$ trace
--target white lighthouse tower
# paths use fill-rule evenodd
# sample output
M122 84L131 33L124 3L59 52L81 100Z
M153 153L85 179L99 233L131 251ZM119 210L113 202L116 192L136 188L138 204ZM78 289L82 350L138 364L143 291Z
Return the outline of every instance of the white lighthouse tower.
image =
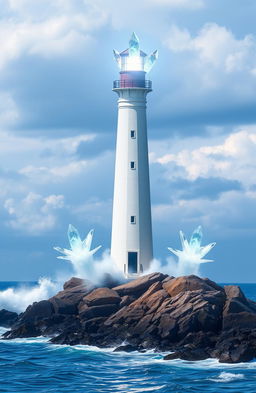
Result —
M146 95L152 91L152 83L144 77L149 72L156 60L158 55L157 50L148 56L139 47L139 39L134 32L129 42L129 48L120 53L114 50L114 54L120 69L120 79L114 82L113 89L118 95L118 118L116 152L114 193L112 227L111 257L127 277L139 275L149 267L150 262L153 258L151 211L148 153L146 110Z

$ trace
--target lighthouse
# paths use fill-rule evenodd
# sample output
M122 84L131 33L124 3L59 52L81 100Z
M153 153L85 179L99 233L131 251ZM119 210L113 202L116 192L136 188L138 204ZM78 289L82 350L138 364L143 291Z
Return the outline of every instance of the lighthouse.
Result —
M134 32L129 42L129 48L121 52L113 51L120 70L120 79L113 82L113 91L118 94L118 116L116 150L113 208L111 250L111 257L126 277L138 276L148 269L153 256L151 210L148 153L146 107L146 98L148 93L152 91L152 82L146 79L146 73L150 71L158 56L157 50L148 55L140 49L138 38Z

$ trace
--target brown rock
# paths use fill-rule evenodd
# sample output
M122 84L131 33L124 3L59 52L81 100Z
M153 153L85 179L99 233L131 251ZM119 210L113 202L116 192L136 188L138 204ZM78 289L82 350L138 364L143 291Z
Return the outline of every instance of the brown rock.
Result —
M135 296L139 296L148 289L151 285L157 281L161 281L167 277L167 275L160 273L152 273L147 275L146 275L122 285L112 288L121 296L130 295Z
M72 278L70 281L64 284L65 288L64 290L59 292L49 300L52 304L54 308L54 313L67 314L78 314L78 305L85 295L91 292L94 288L91 283L85 281L77 278ZM81 285L74 285L79 283Z
M52 303L48 300L41 300L43 301L33 303L33 304L29 306L23 314L21 314L21 317L19 321L19 325L25 323L32 323L35 321L50 317L54 314L54 309Z
M224 292L224 291L223 287L222 287L213 281L208 278L202 278L203 281L213 289L217 290L218 291Z
M150 286L147 291L136 300L135 300L129 305L124 307L115 314L111 316L105 323L106 326L113 326L118 327L121 332L124 328L133 335L134 334L142 334L145 332L149 332L151 326L151 322L154 315L154 311L159 307L165 297L169 297L165 290L161 289L162 285L160 281L157 281Z
M23 324L14 330L8 331L7 332L3 334L3 338L8 339L13 339L19 337L27 338L28 337L36 337L41 335L41 331L33 324L29 323L25 323Z
M160 290L162 289L162 285L161 281L157 281L151 285L148 290L141 295L137 301L137 304L142 303L148 303L148 301L152 294L154 294Z
M245 304L247 304L247 300L239 286L233 285L225 285L224 288L226 295L228 299L235 299Z
M126 295L127 296L124 296L121 298L120 307L121 308L125 306L127 306L131 304L132 302L136 300L136 298L135 297Z
M188 276L185 276L179 277L175 279L170 280L163 284L163 288L168 292L171 297L175 296L181 292L200 290L207 292L207 291L211 291L217 287L219 291L223 291L223 289L216 284L212 287L211 281L206 279L202 279L196 276L192 275Z
M177 320L178 328L178 336L181 338L185 337L187 334L200 331L217 333L221 329L222 315L222 311L225 299L224 293L219 291L212 290L212 291L205 292L201 290L194 290L196 291L182 292L175 296L169 306L170 308L170 315Z
M218 337L218 335L211 332L206 332L200 331L198 332L188 333L184 338L183 340L179 341L179 347L184 347L192 349L200 348L203 349L207 349L211 350L215 347Z
M102 327L102 325L106 319L106 317L96 317L91 319L83 321L82 324L83 328L87 333L91 333L95 334L98 330L101 325Z
M145 342L148 347L170 347L171 343L176 343L180 340L184 339L189 333L204 332L211 332L214 334L219 331L221 326L223 305L225 300L224 290L218 291L201 279L196 280L192 275L192 282L197 281L196 290L182 291L175 296L171 298L163 287L176 279L168 280L164 283L161 281L154 282L139 298L109 317L104 323L105 326L116 330L118 335L122 334L128 339L137 345L145 346ZM206 285L207 291L202 290Z
M84 304L79 314L81 319L90 319L98 317L106 317L114 313L118 310L118 305L114 304L109 304L93 306L90 307L85 304Z
M80 307L84 306L83 305L83 304L87 304L89 306L94 306L108 304L119 304L121 300L121 299L117 292L112 289L106 288L97 288L91 292L83 298Z
M246 328L256 328L256 310L254 304L248 302L240 288L240 287L233 285L231 286L226 286L224 287L227 298L225 304L223 311L223 329L226 330L232 329L233 327L241 329Z
M76 287L77 286L83 285L87 286L85 280L84 280L76 277L72 277L71 279L64 283L63 288L64 290Z
M66 299L62 299L56 296L52 298L51 297L50 301L53 306L55 314L77 314L77 302L74 303Z
M162 282L162 283L166 283L174 279L176 277L172 276L167 276Z
M256 328L256 313L246 312L247 311L243 312L226 314L223 318L223 330L225 330L229 331L230 329L237 328L241 329L245 328L254 329Z
M240 346L233 350L222 352L219 356L219 362L222 363L232 363L248 362L252 360L256 357L256 353L255 349L251 348L249 344L243 344L245 345L240 345Z
M160 318L158 326L159 335L164 339L168 338L173 341L176 341L176 337L178 329L178 325L176 320L169 314L163 314Z
M143 335L151 325L152 317L152 315L145 315L144 317L140 319L138 323L134 326L133 330L134 334L139 334Z
M235 328L228 331L223 331L217 343L215 348L212 352L212 355L218 358L220 362L231 363L246 362L252 360L256 357L256 329L253 330L249 329L239 329Z

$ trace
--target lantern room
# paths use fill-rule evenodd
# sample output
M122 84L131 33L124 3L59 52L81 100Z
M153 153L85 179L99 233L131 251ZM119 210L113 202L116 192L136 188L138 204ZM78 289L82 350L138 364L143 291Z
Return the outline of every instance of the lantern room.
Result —
M146 73L150 71L158 57L158 53L157 50L152 53L148 55L140 49L139 40L136 34L133 33L129 42L129 48L121 52L114 50L114 56L116 60L120 70L120 80L114 81L114 89L119 88L142 88L151 89L151 81L146 81L145 78Z

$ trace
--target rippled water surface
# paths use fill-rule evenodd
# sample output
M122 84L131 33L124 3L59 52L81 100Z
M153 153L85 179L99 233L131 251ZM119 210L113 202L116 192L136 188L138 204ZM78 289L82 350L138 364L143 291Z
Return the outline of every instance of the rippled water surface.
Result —
M212 359L199 362L188 362L179 360L169 361L163 361L163 355L150 352L142 354L138 353L127 354L123 353L113 353L111 349L105 350L84 346L59 346L48 344L46 338L38 338L34 339L19 339L8 341L0 340L0 392L31 392L35 393L48 392L83 392L87 393L102 392L162 392L166 393L193 392L202 393L209 392L256 393L256 362L244 363L233 365L223 365ZM256 285L242 286L247 295L255 299ZM2 327L1 332L6 331Z

